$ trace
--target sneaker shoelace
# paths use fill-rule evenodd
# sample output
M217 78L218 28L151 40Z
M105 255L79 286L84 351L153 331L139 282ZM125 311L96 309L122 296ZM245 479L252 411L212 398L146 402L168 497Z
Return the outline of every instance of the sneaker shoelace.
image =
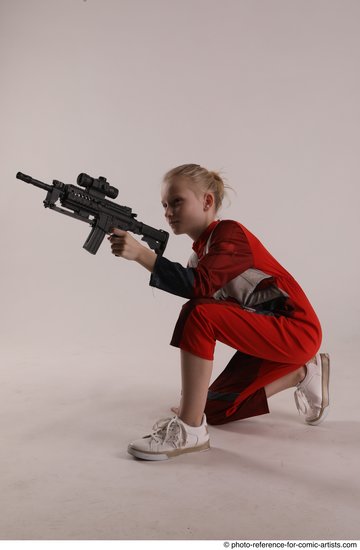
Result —
M306 415L308 411L309 407L311 407L311 405L308 400L304 392L301 388L296 389L294 396L295 400L295 401L299 415L301 414Z
M177 417L161 419L153 426L153 430L150 436L155 443L168 443L175 448L186 445L187 436L185 428L180 422L179 424Z

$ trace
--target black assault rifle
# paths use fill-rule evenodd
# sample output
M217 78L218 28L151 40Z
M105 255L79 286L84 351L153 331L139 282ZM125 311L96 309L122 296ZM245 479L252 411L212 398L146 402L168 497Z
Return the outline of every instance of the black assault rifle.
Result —
M118 194L118 189L110 185L104 177L94 178L84 173L78 174L77 183L80 187L69 184L65 184L57 180L53 180L53 185L49 185L22 173L18 171L16 178L43 189L47 191L47 195L44 201L44 206L61 213L91 224L92 230L82 248L95 255L106 234L110 233L112 228L117 228L137 234L142 235L142 239L159 255L163 254L167 244L169 233L161 229L157 230L136 220L137 214L133 213L131 208L113 203L104 197L115 199ZM62 209L55 204L59 199Z

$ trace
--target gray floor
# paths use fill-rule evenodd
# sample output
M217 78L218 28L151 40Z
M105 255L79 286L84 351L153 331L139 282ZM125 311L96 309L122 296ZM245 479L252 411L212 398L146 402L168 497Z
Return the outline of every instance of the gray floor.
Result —
M326 421L318 427L306 426L297 414L291 389L270 399L271 414L210 429L212 447L210 451L181 456L170 461L154 463L135 460L126 453L127 442L147 433L155 421L168 414L168 407L177 401L177 383L161 375L144 389L148 381L137 381L136 369L125 385L115 355L62 354L57 360L32 356L21 360L16 354L6 357L2 370L1 447L0 539L47 539L303 539L359 539L359 454L360 444L357 354L347 350L331 351L332 365L331 411Z

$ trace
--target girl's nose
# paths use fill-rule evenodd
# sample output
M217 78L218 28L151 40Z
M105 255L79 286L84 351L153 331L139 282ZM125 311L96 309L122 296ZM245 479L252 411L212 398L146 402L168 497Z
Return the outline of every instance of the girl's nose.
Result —
M166 218L167 218L171 217L172 213L172 209L168 206L165 209L165 210L164 214Z

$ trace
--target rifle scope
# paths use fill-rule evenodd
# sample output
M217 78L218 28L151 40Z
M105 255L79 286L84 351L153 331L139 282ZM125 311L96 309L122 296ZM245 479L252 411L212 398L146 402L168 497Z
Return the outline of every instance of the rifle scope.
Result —
M119 192L117 188L112 186L107 182L106 178L101 176L97 179L92 177L85 173L81 173L77 178L77 184L82 187L86 188L89 192L91 188L92 189L97 190L103 193L108 197L114 199L118 196L118 192Z

